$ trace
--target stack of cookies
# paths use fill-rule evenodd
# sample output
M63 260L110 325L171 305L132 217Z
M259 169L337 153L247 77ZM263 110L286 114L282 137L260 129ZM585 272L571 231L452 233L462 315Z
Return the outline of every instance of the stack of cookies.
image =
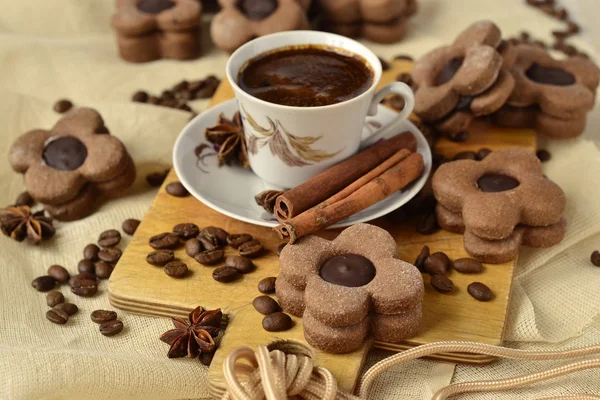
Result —
M564 192L553 182L543 175L540 162L533 151L518 147L510 147L494 151L481 161L469 160L460 160L442 164L434 175L432 181L435 198L438 202L436 210L439 225L446 230L464 234L464 248L473 257L483 262L492 263L503 263L517 258L520 245L537 248L544 248L554 246L562 240L566 232L566 222L564 215L566 200Z

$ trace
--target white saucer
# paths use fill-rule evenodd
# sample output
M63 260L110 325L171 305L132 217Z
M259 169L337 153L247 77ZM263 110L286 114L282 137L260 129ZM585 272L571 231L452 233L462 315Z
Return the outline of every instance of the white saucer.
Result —
M204 157L202 161L195 155L195 150L200 144L205 143L211 146L204 154L213 153L212 146L206 140L204 136L205 129L215 125L220 112L230 119L237 110L237 100L232 99L203 112L190 121L180 134L174 146L173 155L173 164L180 181L193 196L212 209L235 219L262 226L273 227L279 224L272 215L268 213L255 203L254 196L262 191L269 189L280 189L264 182L250 170L238 166L232 167L225 166L219 167L215 156ZM384 200L332 226L331 228L344 227L378 218L398 208L413 198L424 185L431 170L432 162L430 149L422 133L409 121L405 121L405 126L397 132L409 131L415 135L418 145L417 151L423 155L425 168L422 176L405 190L396 193ZM367 118L364 130L364 136L381 124L385 124L392 120L396 113L380 105L376 116Z

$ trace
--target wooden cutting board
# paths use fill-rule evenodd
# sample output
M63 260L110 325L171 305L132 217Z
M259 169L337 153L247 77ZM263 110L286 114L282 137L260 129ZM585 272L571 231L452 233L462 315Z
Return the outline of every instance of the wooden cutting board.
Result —
M209 309L222 308L229 321L222 341L209 370L211 393L220 397L225 387L222 371L223 360L232 349L242 346L253 348L281 340L304 341L301 318L294 318L294 327L287 332L270 333L262 329L262 315L255 311L250 302L258 295L257 284L262 278L279 275L279 265L276 250L281 241L271 229L248 224L225 216L207 207L193 197L177 198L166 194L164 185L177 180L175 172L171 171L110 278L108 289L111 304L121 309L147 315L164 316L186 316L189 311L199 305ZM452 294L439 294L428 283L428 277L424 276L426 290L423 307L424 313L421 329L417 336L401 344L374 342L375 346L396 352L415 346L438 341L465 340L497 345L502 341L515 265L514 261L499 265L486 265L484 272L475 276L452 272L450 276L456 287ZM203 267L186 255L183 248L176 250L176 256L189 265L192 274L184 279L171 279L159 268L148 265L144 259L151 250L147 240L155 234L171 230L173 226L182 222L192 222L201 227L212 226L221 227L231 233L248 233L260 239L267 250L266 255L255 260L258 269L238 281L226 284L214 281L211 274L214 267ZM424 245L428 245L432 251L444 251L452 260L468 256L463 247L461 235L443 231L427 236L416 233L414 223L394 224L383 218L371 222L389 231L397 240L400 259L413 263ZM471 127L469 140L463 143L456 143L443 139L438 142L437 151L448 157L465 150L477 150L483 147L494 149L514 145L536 149L536 136L532 130L512 130L495 127L484 121L478 121ZM341 388L351 392L356 385L370 343L366 343L362 348L350 354L334 355L315 350L317 363L329 369L336 377ZM487 284L496 295L492 301L485 303L475 301L466 291L467 285L476 280ZM438 360L481 365L494 361L491 357L473 354L439 355ZM393 81L400 72L410 72L413 63L399 60L392 63L392 68L384 73L381 86ZM227 82L223 82L213 99L213 105L233 98L233 90ZM318 234L332 240L340 230L327 230ZM227 249L227 255L237 254L231 249ZM250 197L256 193L245 193Z

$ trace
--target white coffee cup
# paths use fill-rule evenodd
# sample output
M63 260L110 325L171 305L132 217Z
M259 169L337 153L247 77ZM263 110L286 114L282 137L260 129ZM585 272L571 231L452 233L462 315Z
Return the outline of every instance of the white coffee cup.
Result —
M349 38L329 33L313 31L289 31L259 37L238 48L229 58L226 68L227 77L234 91L243 120L250 167L263 180L273 185L285 188L296 186L356 153L359 149L370 145L386 135L398 133L403 122L408 118L414 107L414 96L409 86L399 82L390 83L376 92L382 73L381 63L376 55L363 45ZM351 99L331 105L315 107L298 107L275 104L257 98L242 90L238 84L238 76L241 69L246 66L248 61L263 53L288 46L309 44L329 46L359 55L365 59L373 72L373 83L365 92ZM362 137L366 117L376 115L379 102L392 92L405 98L405 107L393 121L366 137Z

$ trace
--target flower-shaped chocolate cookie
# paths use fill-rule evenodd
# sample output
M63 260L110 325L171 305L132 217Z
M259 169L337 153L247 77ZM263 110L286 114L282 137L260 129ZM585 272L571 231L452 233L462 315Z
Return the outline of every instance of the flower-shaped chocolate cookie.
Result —
M530 226L547 226L557 223L563 215L566 202L565 194L558 186L543 175L540 162L533 151L518 147L510 147L494 151L481 161L459 160L441 165L433 176L433 188L435 197L440 204L451 212L462 215L466 229L478 237L489 240L497 240L504 239L511 235L518 224Z
M422 315L423 281L418 270L412 265L397 259L397 246L395 240L383 229L368 224L359 224L346 229L335 240L330 241L314 236L305 237L297 244L285 246L280 257L281 272L276 283L276 293L283 309L295 315L303 317L304 333L307 340L311 345L329 352L338 353L349 352L359 348L370 332L376 340L399 342L417 334Z
M309 25L306 12L310 2L303 0L263 0L259 1L243 0L218 0L223 9L213 18L211 25L211 35L214 43L220 48L228 52L232 52L245 43L254 38L277 32L302 29L308 29Z
M474 117L489 114L499 109L507 100L514 86L514 80L507 70L514 60L514 53L511 46L501 40L501 33L497 26L488 21L481 21L472 25L460 34L451 45L438 48L426 54L417 61L413 69L412 76L418 87L415 97L415 113L424 120L438 123L442 132L453 133L465 129Z
M523 107L537 105L543 113L553 117L565 120L575 119L587 113L593 106L595 99L595 93L600 81L600 70L591 60L578 56L560 60L553 59L544 49L530 45L520 45L515 47L516 61L510 70L516 82L515 87L506 104L517 107Z
M70 220L85 217L93 211L94 194L102 194L108 196L116 196L131 185L135 178L135 167L132 160L124 146L118 139L109 134L100 115L95 110L86 108L72 110L59 120L51 130L33 130L22 135L13 144L9 153L9 160L14 170L24 174L25 182L28 191L34 199L46 205L46 209L54 217L61 220Z
M196 58L200 53L200 37L199 28L202 11L201 3L196 0L117 0L117 11L112 17L112 26L116 30L120 55L123 59L133 62L146 62L162 58L185 59Z

